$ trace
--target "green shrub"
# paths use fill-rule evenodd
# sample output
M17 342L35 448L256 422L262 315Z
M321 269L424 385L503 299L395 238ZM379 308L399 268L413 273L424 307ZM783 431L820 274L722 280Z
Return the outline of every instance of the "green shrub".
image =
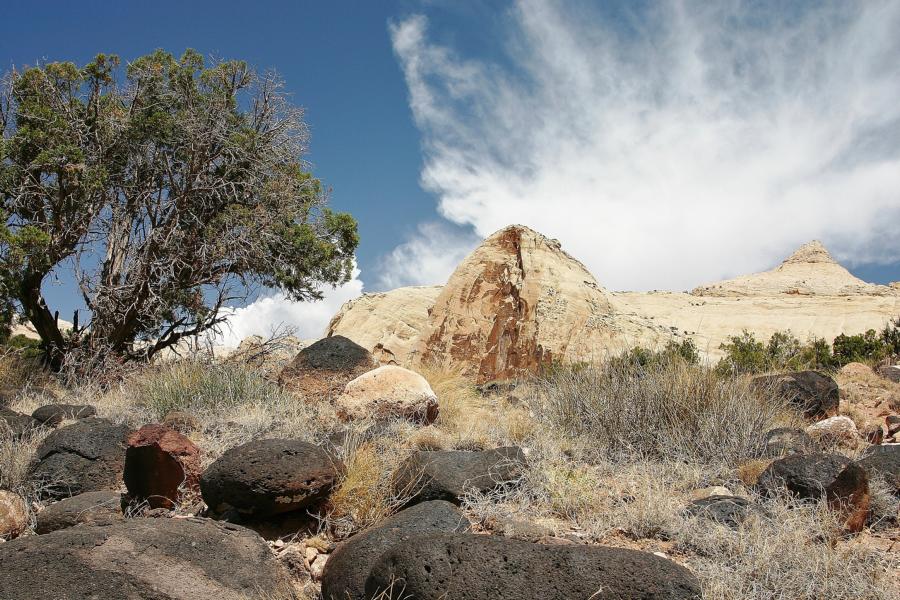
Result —
M700 356L696 346L692 339L685 339L679 342L671 339L662 350L653 350L640 347L635 347L612 360L640 366L646 366L673 360L681 360L688 364L699 364Z
M837 364L842 365L852 362L876 362L885 358L889 353L888 347L884 340L873 328L862 334L849 336L842 334L835 338L833 344L833 354Z
M719 346L726 354L715 369L721 375L753 374L772 371L793 371L809 369L825 370L834 368L838 364L831 352L831 347L825 339L813 338L804 345L789 331L775 332L765 344L755 339L754 335L744 330L740 336L732 336L729 342Z
M881 336L886 348L886 352L892 357L896 357L900 358L900 315L886 324L882 332Z
M757 341L752 333L744 330L740 336L731 336L728 342L720 345L720 349L724 351L725 355L716 366L716 371L721 375L734 375L764 372L768 369L769 363L766 346L761 342Z

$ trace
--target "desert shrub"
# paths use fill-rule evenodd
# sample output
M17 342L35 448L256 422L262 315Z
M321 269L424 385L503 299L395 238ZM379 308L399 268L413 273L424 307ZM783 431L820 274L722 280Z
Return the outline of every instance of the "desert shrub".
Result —
M882 331L881 336L886 348L886 351L893 357L900 357L900 315L887 323Z
M830 369L838 365L826 340L813 337L804 345L789 331L779 331L774 333L765 344L757 340L753 334L744 330L740 336L731 336L728 342L720 345L725 354L716 367L717 372L722 375L753 374L774 371L792 371L808 369Z
M833 354L836 362L841 366L851 362L876 362L885 358L889 353L888 347L883 338L873 328L864 333L850 336L843 334L836 337L833 342Z
M148 369L135 377L131 394L135 403L147 409L158 419L173 410L183 410L195 413L215 412L220 414L239 407L262 406L277 408L291 404L293 400L275 384L267 380L256 370L244 365L230 363L226 364L198 359L173 362Z
M618 357L611 359L634 363L641 366L646 366L650 364L675 360L681 360L689 364L699 364L700 356L694 341L690 339L685 339L679 342L671 340L661 349L656 350L639 347L635 347Z
M784 408L780 401L770 399L776 395L757 395L750 389L749 383L739 378L718 376L712 369L678 360L661 360L644 365L614 360L575 369L558 369L540 382L539 391L532 407L540 422L567 435L586 440L597 453L613 458L656 457L702 462L733 463L740 459L755 455L762 434L776 423Z
M720 345L720 349L724 351L725 355L717 365L718 372L723 375L734 374L759 373L768 369L768 363L765 344L756 340L753 334L744 330L740 336L731 336L728 342Z

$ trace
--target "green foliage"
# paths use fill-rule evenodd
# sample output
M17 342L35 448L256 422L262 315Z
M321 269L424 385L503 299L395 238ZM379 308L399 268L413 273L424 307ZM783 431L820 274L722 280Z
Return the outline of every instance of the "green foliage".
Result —
M900 358L900 315L887 323L882 331L882 339L885 345L886 351L889 355L896 358Z
M804 345L788 331L775 332L765 344L756 340L753 334L745 330L740 336L731 336L728 342L719 346L726 354L716 366L716 371L721 375L753 374L774 371L793 371L809 369L831 369L838 365L831 353L831 348L825 339L813 338Z
M837 364L842 365L852 362L876 362L881 360L889 354L888 344L873 328L863 333L850 336L842 334L835 338L833 344L833 354Z
M768 369L769 362L766 346L761 342L757 341L752 333L744 330L740 336L731 336L728 342L720 345L720 349L724 351L725 355L716 366L716 371L723 375L733 375L764 372Z
M10 74L0 97L0 336L7 334L12 304L19 307L57 358L74 350L143 358L190 335L215 327L224 320L219 309L255 285L278 287L294 300L319 299L322 285L338 285L350 279L358 240L356 223L350 215L329 211L323 187L302 162L308 137L302 111L288 102L280 81L270 74L258 75L242 61L222 61L208 66L199 53L189 49L179 58L158 49L120 69L118 57L102 54L81 68L70 62L50 63ZM83 275L79 283L92 318L90 326L63 337L40 291L44 280L56 269L74 263Z
M662 350L654 350L638 347L633 348L614 360L643 367L676 360L682 361L688 364L697 365L700 361L700 356L695 344L692 339L685 339L679 342L671 339Z

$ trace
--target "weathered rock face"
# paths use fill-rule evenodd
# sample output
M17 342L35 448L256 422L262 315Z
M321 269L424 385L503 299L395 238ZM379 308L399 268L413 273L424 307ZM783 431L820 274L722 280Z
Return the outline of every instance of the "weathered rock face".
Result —
M203 499L214 513L223 513L233 509L247 516L264 517L314 506L325 498L333 486L342 467L339 462L319 447L299 440L270 439L252 441L227 451L202 474L200 484Z
M114 424L106 419L96 418L87 418L57 430L50 434L36 450L37 463L31 468L30 480L42 483L45 495L54 498L62 498L92 491L116 489L121 485L125 454L125 439L129 431L127 426Z
M503 447L497 449L473 452L465 451L417 451L399 466L394 476L393 487L396 495L401 498L408 497L411 504L431 500L444 500L458 504L466 493L474 491L485 493L518 480L524 472L526 458L519 447Z
M824 444L833 443L855 444L859 440L860 436L859 432L853 420L845 415L838 415L817 422L806 428L806 432L814 439Z
M404 510L374 526L356 535L339 545L326 564L322 579L322 595L325 600L364 600L368 598L365 593L365 582L373 566L382 554L393 546L404 543L409 537L426 532L467 532L471 526L464 513L455 506L445 501L433 501L422 503Z
M686 568L647 552L599 546L571 545L545 545L487 535L435 533L420 535L385 552L373 568L366 584L367 597L375 597L383 591L391 599L437 600L441 598L460 600L494 600L502 598L515 598L519 600L569 600L573 599L660 600L700 599L700 583Z
M383 365L393 364L405 366L411 363L412 353L420 334L426 330L429 318L429 313L441 291L441 286L413 287L398 288L388 292L365 294L344 304L330 322L326 336L345 336L370 351L378 362Z
M789 295L823 295L838 296L861 295L893 295L897 293L892 287L870 284L857 278L835 261L821 242L815 240L802 246L776 268L762 273L753 274L695 288L691 293L700 296L766 296Z
M33 418L50 427L55 427L61 423L64 419L80 419L95 416L97 411L93 406L87 405L55 404L38 407L32 414Z
M12 539L16 537L24 531L28 525L28 514L26 505L24 499L16 493L6 490L0 490L0 540Z
M367 418L377 419L404 418L417 422L430 423L437 417L438 410L437 397L424 377L410 370L392 365L385 365L365 373L349 382L336 401L339 416L348 420Z
M160 424L150 424L128 435L123 478L131 499L147 502L151 508L172 508L181 498L183 491L197 490L201 469L200 450L196 445L183 435Z
M753 384L759 388L768 391L767 387L771 387L785 399L802 411L807 418L819 419L835 415L838 409L840 399L838 386L834 379L826 375L813 371L802 371L788 374L759 376L753 379Z
M364 348L344 336L331 336L318 341L300 351L291 363L282 370L278 378L280 384L289 389L303 393L307 398L314 399L332 398L341 393L348 382L377 366L371 354Z
M531 373L554 360L582 360L596 357L653 333L652 325L637 322L624 314L616 318L607 293L581 263L563 251L559 243L523 226L510 226L492 235L458 266L436 300L427 325L415 348L415 360L425 364L433 362L450 367L460 366L472 373L479 383L496 379L512 379Z
M122 496L119 492L107 491L89 492L61 500L49 505L37 515L35 531L39 534L44 534L63 529L82 523L90 525L101 525L123 520L124 516L122 510Z
M879 368L878 373L887 379L896 383L900 383L900 365L887 365Z
M4 432L14 438L20 438L28 434L33 431L42 424L31 416L22 414L0 406L0 432Z
M770 494L787 491L801 500L825 498L831 507L846 516L845 527L848 531L855 532L861 531L868 515L870 500L867 475L864 469L843 455L814 453L802 455L793 455L774 461L760 476L758 484L762 492Z
M0 545L0 596L6 600L29 600L37 598L53 598L121 600L147 599L152 600L240 600L257 597L283 597L284 575L264 541L254 533L244 528L203 519L130 519L124 522L103 526L79 526L42 535L22 538Z

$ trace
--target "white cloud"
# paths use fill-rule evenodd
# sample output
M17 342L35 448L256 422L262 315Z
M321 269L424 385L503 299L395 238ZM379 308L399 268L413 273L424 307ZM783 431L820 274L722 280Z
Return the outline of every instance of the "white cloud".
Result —
M470 232L458 232L441 223L430 222L419 225L415 234L408 237L407 241L395 248L381 260L378 284L380 288L387 289L410 285L429 285L444 284L457 265L479 242L479 238Z
M586 263L602 284L615 289L687 288L717 278L769 268L803 242L819 237L846 262L900 260L900 78L900 2L890 1L810 3L806 8L739 2L663 1L642 12L603 17L586 3L522 0L509 13L501 63L465 57L430 40L425 17L415 16L390 26L393 45L406 77L413 115L422 134L425 159L422 184L438 196L441 216L485 236L509 223L523 223L561 241L568 251ZM449 238L422 247L423 234L390 254L384 281L407 281L465 245Z
M293 302L280 293L261 298L244 307L226 309L230 314L227 322L222 328L222 333L214 338L216 344L235 348L244 338L253 335L269 336L275 329L286 327L295 328L297 337L304 339L318 339L323 335L330 320L344 303L360 295L363 290L363 283L359 279L359 271L355 269L352 280L338 288L323 287L324 297L321 301Z

